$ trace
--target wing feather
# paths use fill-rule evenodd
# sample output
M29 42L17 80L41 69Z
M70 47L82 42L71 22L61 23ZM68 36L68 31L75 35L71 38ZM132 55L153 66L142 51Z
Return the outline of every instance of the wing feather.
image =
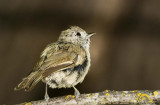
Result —
M64 47L69 49L63 49L63 48L59 50L56 49L57 50L55 54L54 52L55 51L50 51L54 49L55 50L55 48L45 49L41 56L41 58L40 60L34 68L32 72L25 78L22 81L15 89L16 90L25 89L26 91L30 91L37 83L45 77L46 77L52 73L57 71L75 67L77 65L81 64L83 59L79 59L85 56L85 51L81 48L75 48L75 46L72 46L68 47ZM50 53L52 52L52 54L47 54ZM80 51L77 51L78 50Z

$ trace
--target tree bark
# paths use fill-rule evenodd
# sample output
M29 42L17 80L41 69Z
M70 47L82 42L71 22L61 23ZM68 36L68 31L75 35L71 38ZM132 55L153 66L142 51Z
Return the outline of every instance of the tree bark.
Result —
M59 97L51 98L48 102L44 100L33 101L29 102L22 103L16 105L78 105L93 105L110 104L130 104L153 105L160 104L160 90L142 90L124 91L106 90L102 92L101 92L86 94L81 94L79 98L76 99L75 96L71 95Z

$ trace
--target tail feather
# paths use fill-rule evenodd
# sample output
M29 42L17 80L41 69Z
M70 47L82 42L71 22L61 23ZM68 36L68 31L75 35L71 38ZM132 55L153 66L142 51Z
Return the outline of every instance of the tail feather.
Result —
M14 88L14 90L18 90L25 89L25 91L29 91L32 90L35 85L43 78L42 73L42 71L35 71L31 73L27 76L27 77L22 80L16 88Z
M29 91L33 89L38 82L42 79L42 76L41 76L39 77L38 77L34 80L32 82L29 87L27 87L26 86L25 91Z

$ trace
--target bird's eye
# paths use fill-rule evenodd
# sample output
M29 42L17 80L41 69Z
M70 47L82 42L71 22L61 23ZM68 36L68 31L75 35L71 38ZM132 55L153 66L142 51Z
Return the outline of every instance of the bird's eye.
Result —
M81 35L78 31L76 35L78 36L82 36Z

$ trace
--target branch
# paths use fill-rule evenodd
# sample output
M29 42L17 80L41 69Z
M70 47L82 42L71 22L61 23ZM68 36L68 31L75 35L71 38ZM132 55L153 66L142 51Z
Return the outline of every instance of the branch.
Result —
M148 105L152 104L152 105L156 104L160 104L160 90L152 91L147 90L143 90L125 91L118 91L104 90L106 91L95 93L85 94L81 94L79 98L75 99L75 96L71 95L59 97L51 98L48 102L44 100L34 101L33 101L26 103L16 104L19 105L78 105L88 105L110 104L146 104L144 105L148 104Z

